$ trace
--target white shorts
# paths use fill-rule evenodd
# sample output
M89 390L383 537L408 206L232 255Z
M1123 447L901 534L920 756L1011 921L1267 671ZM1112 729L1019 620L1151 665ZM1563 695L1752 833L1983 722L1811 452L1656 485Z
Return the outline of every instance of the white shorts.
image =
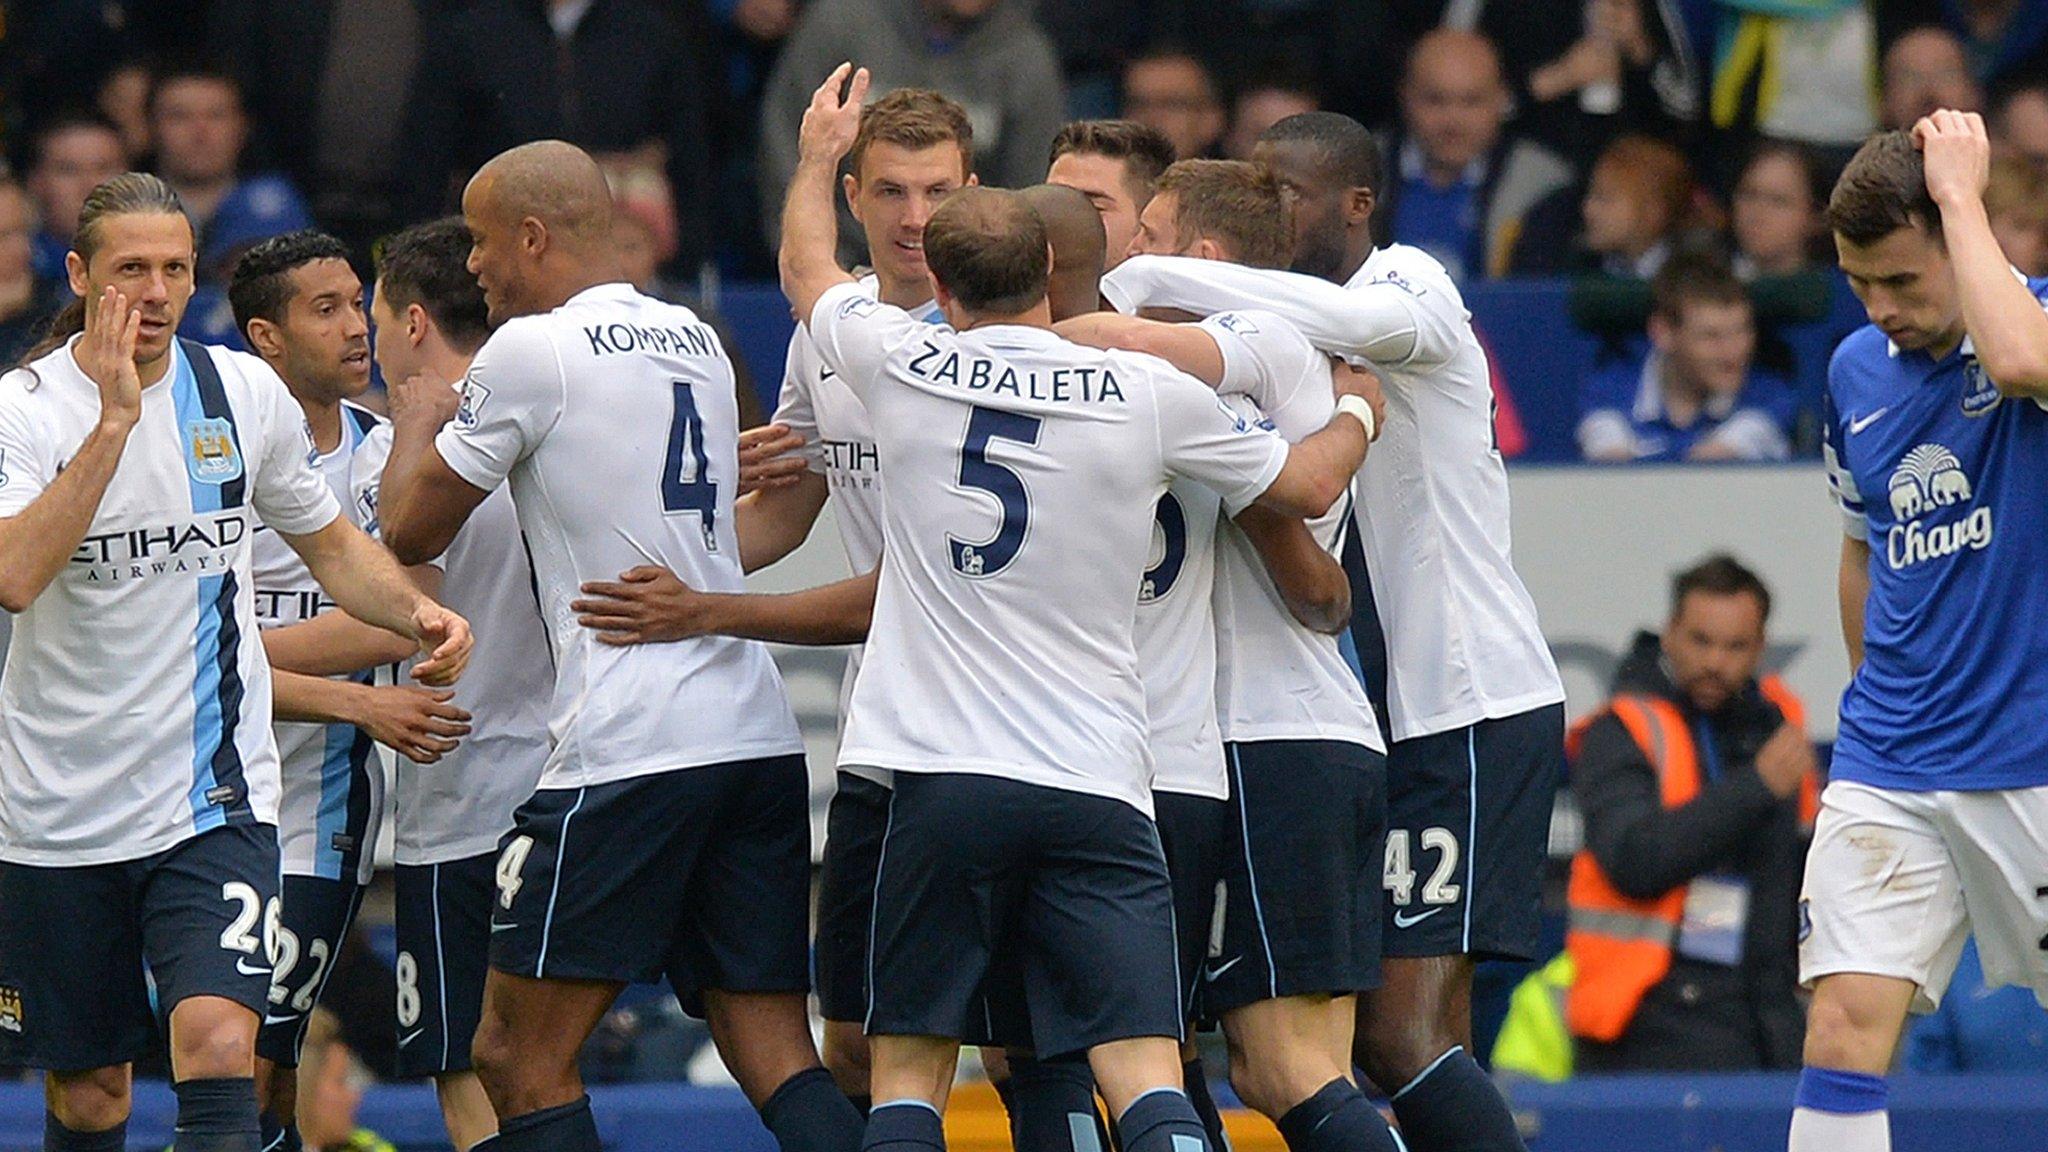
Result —
M1908 792L1837 780L1826 787L1805 872L1800 911L1800 979L1805 986L1830 973L1858 973L1910 979L1918 987L1911 1010L1925 1014L1939 1006L1966 938L1975 932L1987 987L2016 984L2028 987L2048 1007L2048 786L2021 790Z

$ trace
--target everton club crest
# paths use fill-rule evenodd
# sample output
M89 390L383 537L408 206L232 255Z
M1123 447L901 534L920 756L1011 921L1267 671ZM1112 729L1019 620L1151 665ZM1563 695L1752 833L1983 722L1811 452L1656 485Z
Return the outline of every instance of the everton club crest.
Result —
M1998 406L2002 398L1996 386L1987 375L1978 360L1973 357L1964 361L1965 380L1960 409L1965 416L1978 417L1987 414Z

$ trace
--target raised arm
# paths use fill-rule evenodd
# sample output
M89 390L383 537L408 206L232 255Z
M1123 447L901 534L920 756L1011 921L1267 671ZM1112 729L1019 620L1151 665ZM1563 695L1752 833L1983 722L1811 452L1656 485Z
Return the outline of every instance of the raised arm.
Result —
M23 613L61 571L86 534L120 462L126 443L141 416L141 386L133 358L141 312L130 309L126 296L110 286L99 298L87 302L85 330L74 351L81 368L100 388L99 420L67 464L33 500L15 514L0 519L0 607L11 613Z
M782 287L800 321L808 322L822 293L837 284L853 280L836 262L837 228L835 186L839 163L850 149L858 129L861 107L869 85L869 72L842 63L814 93L800 128L798 164L791 178L783 211L779 266ZM840 93L851 72L853 80L843 100Z
M627 571L617 582L595 582L583 585L584 598L571 603L582 625L596 631L600 642L615 645L668 642L706 635L719 635L795 645L820 646L861 643L867 637L879 575L879 565L875 570L820 587L784 594L702 592L691 588L666 569L645 566Z
M466 666L473 643L468 622L418 589L393 555L345 519L338 519L321 530L302 535L279 533L302 557L315 579L342 610L363 622L417 642L425 658L413 668L413 677L428 685L441 686L454 683Z
M1317 348L1343 357L1399 366L1416 360L1427 348L1415 296L1392 282L1352 289L1300 274L1184 257L1142 255L1132 257L1103 277L1103 296L1122 313L1149 307L1171 307L1203 315L1235 309L1265 309L1291 321Z
M1923 151L1927 189L1941 212L1943 238L1952 263L1965 325L1980 365L2002 395L2048 398L2048 313L2017 276L1992 231L1983 199L1990 168L1990 142L1980 114L1941 110L1921 119L1913 129L1914 140Z
M1198 325L1171 323L1111 312L1095 312L1072 317L1055 324L1055 331L1068 341L1090 347L1134 351L1157 356L1213 388L1222 388L1227 370L1223 353L1215 338Z

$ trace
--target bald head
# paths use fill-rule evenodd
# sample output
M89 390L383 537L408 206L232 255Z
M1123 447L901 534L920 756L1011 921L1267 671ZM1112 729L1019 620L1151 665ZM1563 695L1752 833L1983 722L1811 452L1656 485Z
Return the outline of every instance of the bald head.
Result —
M940 287L972 315L1018 315L1032 308L1045 296L1049 269L1047 226L1022 193L972 185L949 196L934 213L924 232L925 262Z
M1439 186L1447 186L1475 160L1490 151L1498 140L1509 109L1509 96L1496 50L1490 41L1475 32L1440 28L1421 38L1411 51L1401 91L1403 122L1408 137L1420 150L1428 178Z
M1409 83L1424 77L1432 79L1447 74L1476 77L1500 83L1500 61L1496 47L1484 36L1474 31L1452 28L1438 28L1419 39L1410 51L1406 73Z
M497 155L476 172L463 196L466 214L474 196L476 207L509 222L536 219L556 241L578 247L609 243L613 201L601 168L587 152L563 141L547 140L516 146Z
M1054 258L1048 288L1054 320L1097 310L1100 305L1099 279L1107 263L1106 236L1100 213L1083 192L1062 185L1041 184L1021 190L1020 194L1043 221Z

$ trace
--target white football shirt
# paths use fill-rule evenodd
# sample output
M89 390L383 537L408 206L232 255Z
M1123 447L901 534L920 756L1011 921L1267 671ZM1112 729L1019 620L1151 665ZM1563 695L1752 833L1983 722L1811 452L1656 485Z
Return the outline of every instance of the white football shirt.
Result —
M469 621L476 640L470 663L454 689L454 704L472 714L471 733L437 763L423 766L396 755L393 787L394 859L403 866L444 863L494 852L502 835L511 828L514 809L534 793L549 753L548 712L554 685L554 663L534 593L534 580L510 491L501 485L476 508L436 565L444 571L438 600ZM390 429L386 424L371 434L388 457Z
M644 296L621 282L584 289L552 312L511 320L497 330L473 360L458 415L435 440L442 459L464 480L488 492L507 479L533 561L543 615L557 661L549 729L553 744L541 787L574 788L676 769L803 752L797 725L765 645L723 637L620 647L601 644L569 608L585 581L610 581L637 565L665 566L694 589L715 592L743 591L733 513L737 472L737 407L732 366L715 333L688 309Z
M1344 288L1306 276L1185 258L1146 256L1130 258L1103 279L1104 296L1123 312L1147 306L1179 307L1205 315L1234 308L1265 308L1290 320L1318 348L1368 365L1382 378L1387 402L1382 432L1354 483L1355 509L1377 608L1389 646L1389 720L1396 741L1436 733L1561 702L1565 696L1530 596L1512 567L1508 486L1492 428L1493 400L1487 361L1455 285L1434 258L1408 245L1377 248Z
M1149 814L1152 766L1132 629L1157 503L1176 474L1202 481L1238 510L1267 490L1286 463L1286 443L1229 413L1207 388L1152 357L1080 348L1043 329L1003 325L958 333L924 324L845 285L826 292L807 321L822 356L854 389L871 417L889 486L883 503L886 552L869 643L841 747L840 762L910 772L975 772L1119 799Z
M824 363L806 326L799 325L792 335L774 421L788 426L805 441L798 453L812 470L826 477L834 505L834 517L852 572L872 572L882 556L882 475L871 423L855 392ZM839 713L842 730L864 647L856 646L849 652L840 692ZM908 310L917 320L943 325L944 317L933 302ZM879 291L878 279L871 274L858 281L861 292L873 299ZM887 774L853 766L849 770L886 786Z
M1220 526L1214 602L1218 648L1217 709L1223 738L1228 741L1333 740L1358 744L1383 752L1385 743L1359 677L1344 656L1338 637L1307 628L1292 615L1253 544L1233 522ZM1325 427L1335 412L1335 396L1329 360L1296 328L1273 313L1249 310L1218 313L1200 322L1224 352L1224 391L1243 394L1251 403L1240 411L1265 418L1284 439L1293 443ZM1306 525L1314 538L1333 558L1341 552L1349 517L1346 500Z
M372 745L353 724L274 723L280 761L279 846L283 873L368 883L374 875L374 851L361 851L349 877L343 877L344 856L376 841L384 815L384 775L381 766L371 763ZM388 434L373 442L370 434L385 422L377 415L358 405L343 403L341 440L334 451L316 455L302 423L302 447L314 472L321 477L353 523L375 534L377 494L389 445ZM336 608L297 553L277 533L258 526L251 548L255 614L259 630L295 624ZM349 831L353 780L360 771L368 782L365 796L365 827ZM367 671L352 678L368 683Z
M144 858L225 823L276 823L279 785L269 674L253 615L250 543L258 519L279 532L308 535L341 515L333 494L307 465L302 412L273 371L253 356L180 342L166 378L143 391L142 414L84 539L52 583L15 619L0 694L0 859L31 865L88 865ZM0 378L0 516L17 515L49 486L99 421L99 389L77 366L69 345ZM185 357L190 346L217 370L218 384L201 378Z
M1146 569L1142 577L1134 626L1134 640L1149 725L1148 743L1154 756L1154 790L1221 800L1228 798L1228 784L1216 708L1217 635L1211 603L1215 583L1217 526L1220 518L1220 496L1200 482L1177 476L1157 505Z

